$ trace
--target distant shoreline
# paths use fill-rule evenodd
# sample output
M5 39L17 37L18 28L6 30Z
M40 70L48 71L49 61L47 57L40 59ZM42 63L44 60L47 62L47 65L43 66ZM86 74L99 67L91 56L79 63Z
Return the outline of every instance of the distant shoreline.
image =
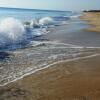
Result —
M88 31L99 32L100 32L100 10L91 10L89 11L84 11L82 16L80 18L83 20L88 21L89 24L93 26L90 28L85 29Z
M99 14L100 10L86 10L82 12L96 12L97 13L98 12Z

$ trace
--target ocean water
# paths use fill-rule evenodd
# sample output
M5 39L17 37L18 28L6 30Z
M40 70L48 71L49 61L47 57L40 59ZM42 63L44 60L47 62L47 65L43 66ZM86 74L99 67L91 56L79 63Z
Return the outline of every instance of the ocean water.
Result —
M60 38L66 39L70 39L70 35L75 36L76 34L75 35L71 34L73 30L74 31L78 29L82 29L84 25L83 26L79 23L81 23L77 17L81 14L80 12L66 11L56 11L44 10L24 9L20 9L4 8L0 8L0 86L3 86L9 83L17 80L25 76L43 69L49 67L54 64L65 61L72 61L78 59L89 57L97 55L95 51L95 50L90 49L74 45L69 44L71 43L65 42L60 42L56 41L62 39ZM45 37L47 37L45 39L41 39L43 35ZM70 33L66 35L65 33L69 31ZM58 38L53 41L51 40L54 38ZM73 40L76 38L72 38ZM48 35L48 37L45 36Z
M20 20L21 21L30 21L34 19L35 17L35 19L38 18L49 17L47 16L52 17L62 17L67 16L65 17L69 16L67 17L72 16L73 16L77 14L77 12L67 11L60 11L46 10L42 10L28 9L24 9L10 8L0 8L0 20L1 20L7 17L13 17Z
M67 24L68 21L72 18L74 18L80 15L81 14L77 12L67 11L61 11L45 10L41 10L29 9L25 9L9 8L0 8L0 51L9 50L14 50L18 48L22 48L26 46L33 40L34 40L35 37L43 35L49 33L50 29L50 28L54 28L60 25Z

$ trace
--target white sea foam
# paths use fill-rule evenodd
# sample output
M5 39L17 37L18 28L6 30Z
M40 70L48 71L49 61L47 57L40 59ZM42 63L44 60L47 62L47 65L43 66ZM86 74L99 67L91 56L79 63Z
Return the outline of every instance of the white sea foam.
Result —
M3 19L0 23L0 45L2 43L6 43L7 42L8 44L9 40L11 43L11 41L15 42L13 41L17 41L21 40L25 32L25 29L22 23L16 19L11 17Z
M49 17L42 17L44 18L36 19L32 20L30 23L30 28L32 28L39 27L43 25L47 26L48 25L52 25L54 21L53 18Z

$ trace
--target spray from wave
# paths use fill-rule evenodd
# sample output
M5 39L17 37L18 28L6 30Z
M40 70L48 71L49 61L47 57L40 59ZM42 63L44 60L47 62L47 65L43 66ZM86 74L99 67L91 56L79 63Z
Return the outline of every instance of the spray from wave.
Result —
M25 29L22 23L16 19L10 17L8 18L3 19L0 23L0 45L5 45L11 43L18 42L23 40L23 37L25 33Z
M31 38L35 36L39 36L45 33L47 33L47 25L51 24L53 21L53 19L49 17L45 17L37 20L32 20L34 21L30 22L29 29L31 31L26 31L26 28L24 24L23 24L18 20L14 18L10 17L3 19L0 23L0 48L7 45L10 45L18 43L25 41L28 41L26 40L30 38L29 37ZM36 28L37 26L38 28L38 29ZM44 27L41 26L46 26Z
M4 35L4 37L9 38L11 40L15 40L15 41L19 39L21 37L22 37L25 31L24 27L21 23L21 22L16 19L12 18L7 18L3 20L2 20L0 24L0 35Z

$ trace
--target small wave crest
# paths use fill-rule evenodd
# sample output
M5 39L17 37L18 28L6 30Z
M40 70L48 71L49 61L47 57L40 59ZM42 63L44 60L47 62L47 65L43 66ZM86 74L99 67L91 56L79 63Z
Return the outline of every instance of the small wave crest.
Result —
M54 21L53 18L49 17L43 17L45 18L41 18L39 21L39 24L42 25L49 25L53 24Z
M53 18L49 17L42 17L44 18L36 19L32 20L30 24L30 28L31 27L39 28L41 26L45 26L52 25L54 22Z

